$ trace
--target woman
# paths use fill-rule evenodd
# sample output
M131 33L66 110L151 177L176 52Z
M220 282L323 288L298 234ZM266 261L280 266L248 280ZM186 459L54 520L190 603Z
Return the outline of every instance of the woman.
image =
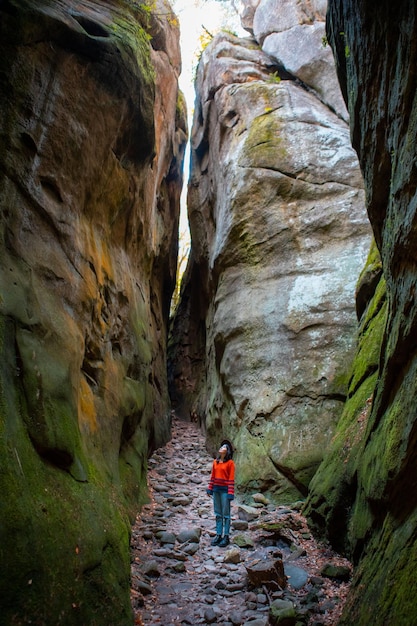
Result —
M213 505L216 522L216 535L210 544L214 546L225 547L229 544L230 523L231 521L230 508L230 504L234 497L234 485L235 465L232 459L233 455L233 447L229 440L223 440L219 449L217 458L213 462L211 475L207 491L208 495L213 496Z

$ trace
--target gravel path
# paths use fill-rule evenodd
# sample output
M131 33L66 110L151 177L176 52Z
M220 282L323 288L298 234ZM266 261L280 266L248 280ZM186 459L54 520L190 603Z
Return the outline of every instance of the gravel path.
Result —
M349 563L326 547L316 543L309 531L305 520L296 508L276 507L266 501L261 494L253 494L253 501L246 505L237 498L232 504L232 523L231 544L226 548L212 547L210 542L215 533L211 499L206 493L212 461L205 448L204 437L194 424L173 419L172 441L165 447L155 452L149 462L148 481L150 500L138 516L132 534L132 604L137 625L173 626L218 623L224 626L266 626L271 623L300 624L307 626L334 626L338 621L348 588L349 583L343 579L350 570ZM264 573L261 583L254 585L252 573L260 564L282 562L287 583L280 587ZM293 606L294 617L285 622L280 622L279 612ZM337 568L325 573L323 568L327 564ZM275 618L270 618L273 606Z

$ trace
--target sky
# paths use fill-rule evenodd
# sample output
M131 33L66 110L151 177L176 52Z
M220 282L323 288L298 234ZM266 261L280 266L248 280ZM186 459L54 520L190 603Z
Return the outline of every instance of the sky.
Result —
M214 34L223 28L227 28L238 34L244 33L240 26L240 20L233 8L230 0L173 0L173 8L180 22L182 65L182 72L179 80L181 89L185 95L190 113L194 100L194 92L193 79L201 47L200 37L206 30Z
M194 88L194 78L199 56L201 52L201 36L207 31L214 34L223 28L227 28L240 36L248 35L241 27L239 17L232 7L231 1L225 0L172 0L172 6L180 22L182 66L182 72L179 79L179 86L185 97L187 103L189 132L191 132L195 93ZM189 247L188 223L186 209L186 203L187 185L189 173L189 146L187 146L184 163L184 186L181 201L180 240L181 247Z

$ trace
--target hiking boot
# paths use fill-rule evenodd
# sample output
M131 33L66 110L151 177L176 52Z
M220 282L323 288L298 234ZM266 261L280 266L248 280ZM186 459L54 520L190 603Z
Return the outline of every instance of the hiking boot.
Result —
M222 539L221 535L216 535L214 539L211 541L211 545L214 546L219 545L221 543Z
M229 536L227 535L225 535L221 540L218 545L220 546L218 547L224 547L228 546L230 542L229 541Z

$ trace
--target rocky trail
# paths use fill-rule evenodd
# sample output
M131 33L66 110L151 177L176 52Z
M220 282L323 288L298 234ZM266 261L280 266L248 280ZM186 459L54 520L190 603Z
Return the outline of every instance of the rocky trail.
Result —
M133 527L131 548L132 568L132 602L136 625L167 626L209 624L264 626L268 625L327 626L337 624L349 586L350 564L327 547L316 542L309 531L306 521L297 507L274 506L261 494L253 494L251 501L243 502L238 495L232 505L232 524L231 543L227 548L213 547L210 542L215 533L211 498L206 493L212 460L205 449L204 437L195 424L173 418L172 441L165 447L155 452L149 462L148 480L150 503L144 506Z

